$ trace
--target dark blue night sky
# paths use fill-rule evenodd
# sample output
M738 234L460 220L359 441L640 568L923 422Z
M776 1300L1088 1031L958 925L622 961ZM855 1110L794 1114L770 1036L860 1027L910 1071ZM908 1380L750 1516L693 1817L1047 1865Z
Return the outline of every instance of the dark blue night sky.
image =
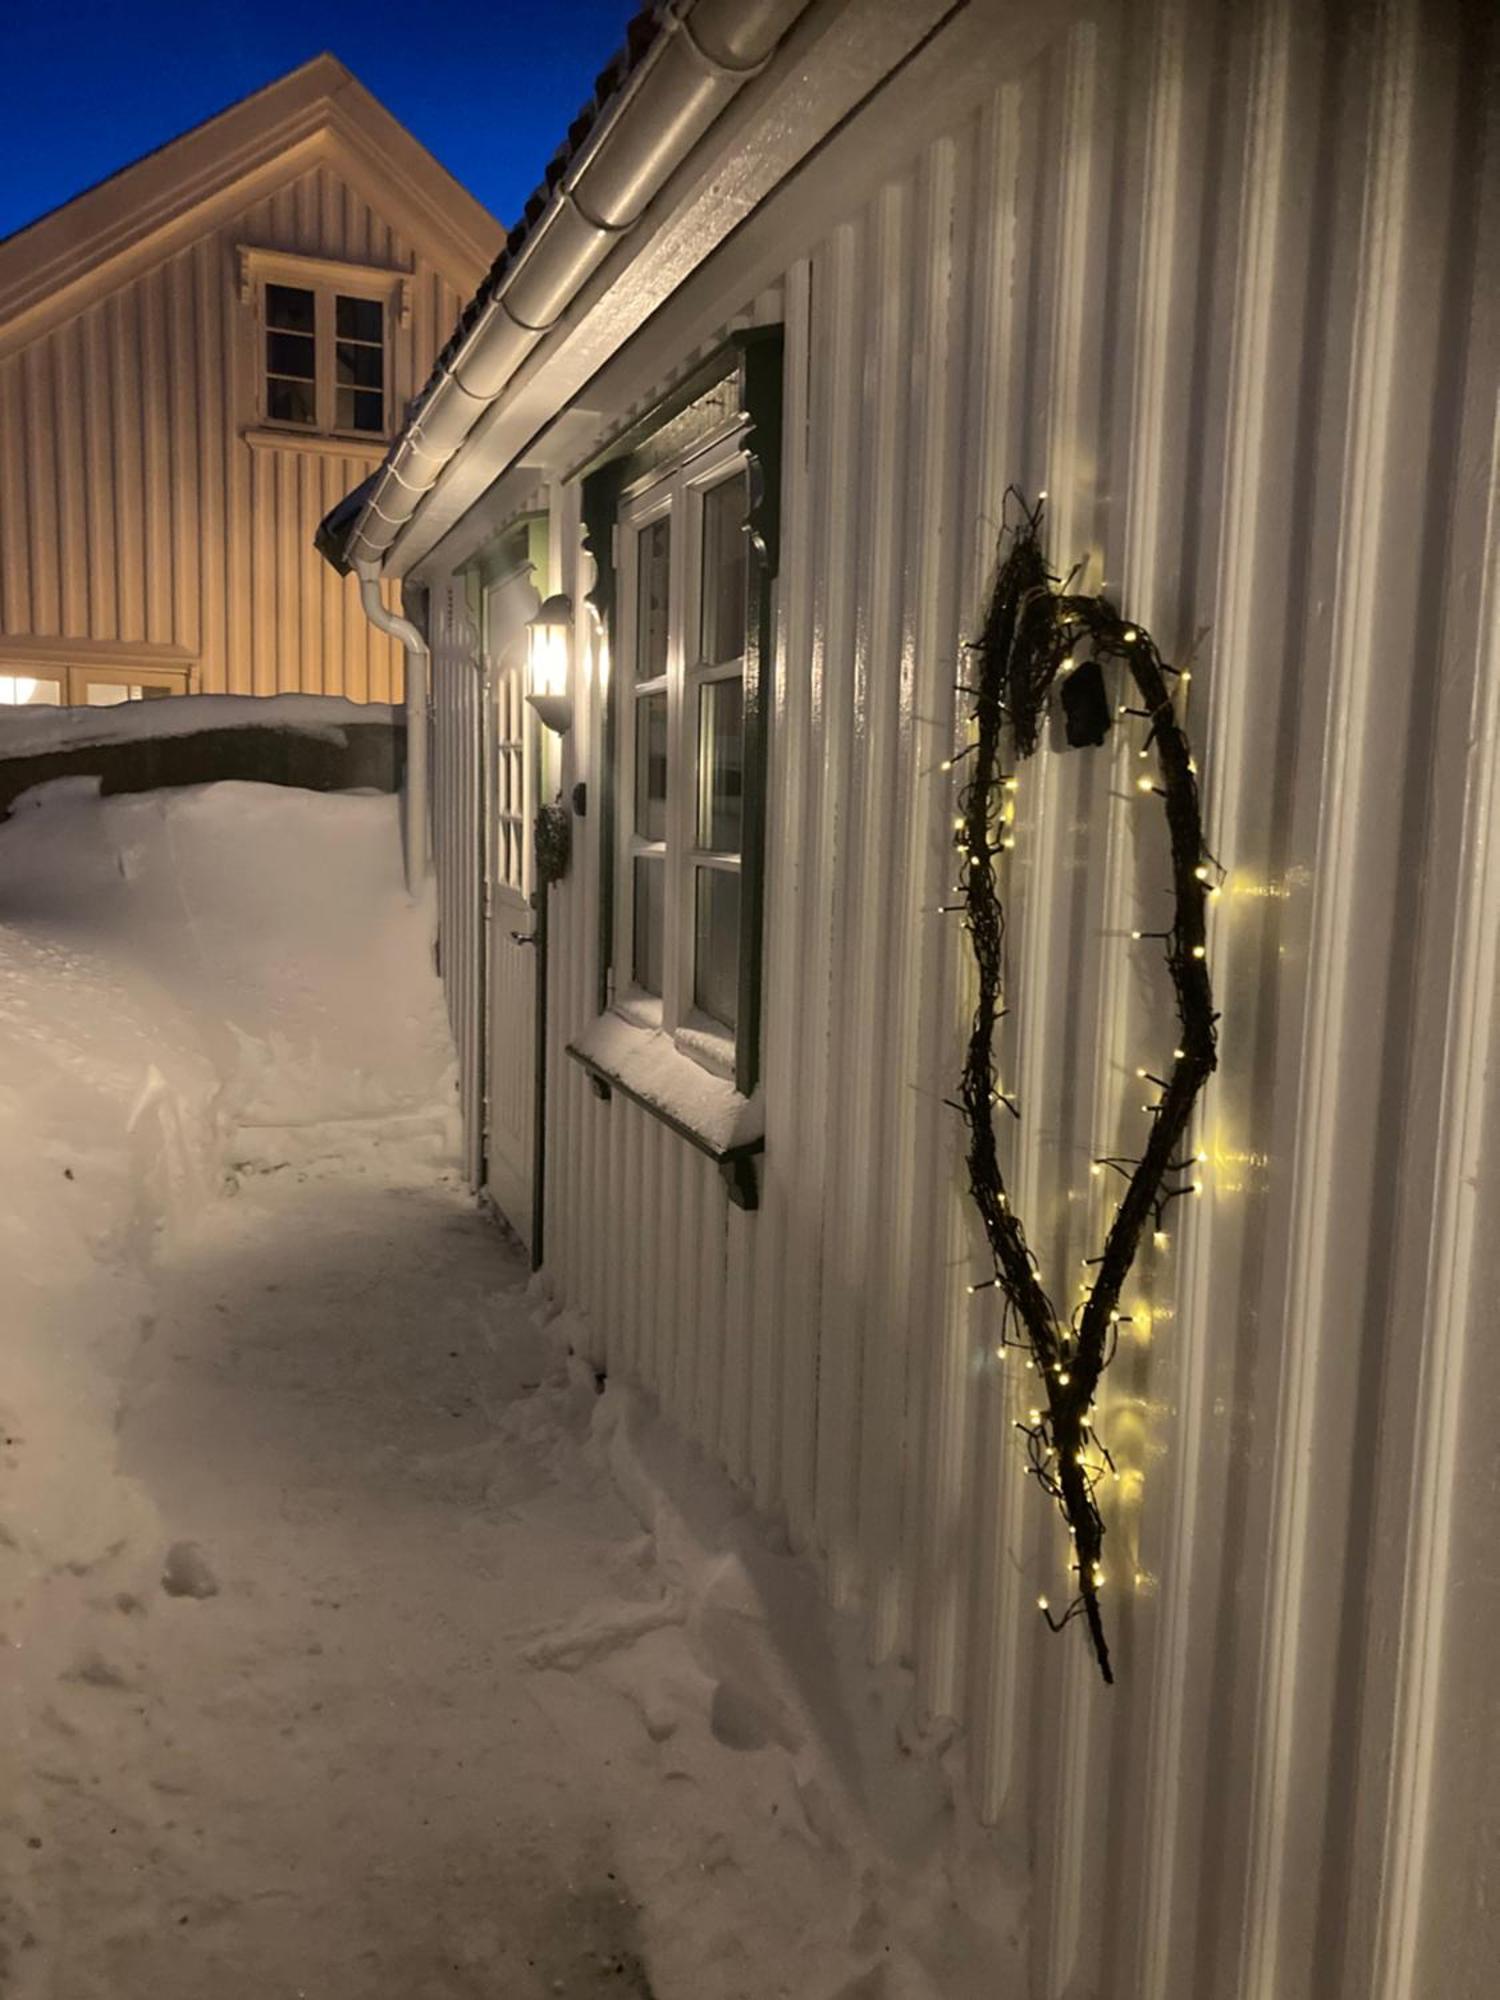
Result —
M326 48L335 55L504 223L512 222L608 57L618 45L639 0L573 0L554 6L487 0L465 7L376 0L340 7L318 0L219 1L131 0L13 0L0 7L0 238Z

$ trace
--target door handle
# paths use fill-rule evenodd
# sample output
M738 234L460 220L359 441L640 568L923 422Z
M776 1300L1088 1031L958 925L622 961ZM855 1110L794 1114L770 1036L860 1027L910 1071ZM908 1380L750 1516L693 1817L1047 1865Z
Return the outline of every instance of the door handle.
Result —
M528 933L512 930L510 934L513 941L520 945L535 946L537 942L536 933Z

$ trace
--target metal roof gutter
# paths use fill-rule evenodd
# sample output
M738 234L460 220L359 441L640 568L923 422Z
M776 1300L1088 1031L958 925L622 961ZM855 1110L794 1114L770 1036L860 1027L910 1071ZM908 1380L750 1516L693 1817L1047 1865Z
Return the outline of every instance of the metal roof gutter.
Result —
M496 400L525 357L561 319L579 290L621 236L634 226L667 179L746 82L763 69L809 0L672 0L653 43L569 162L550 201L513 260L503 263L494 288L481 290L474 322L443 360L375 478L356 520L333 529L332 515L317 538L322 552L342 570L378 566L482 415Z

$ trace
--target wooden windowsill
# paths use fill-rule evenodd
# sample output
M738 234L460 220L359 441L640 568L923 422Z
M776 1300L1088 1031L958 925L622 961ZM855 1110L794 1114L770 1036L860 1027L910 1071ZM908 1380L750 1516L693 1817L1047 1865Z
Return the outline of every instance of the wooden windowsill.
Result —
M186 680L197 663L196 655L176 645L102 640L85 637L19 635L0 635L0 652L9 673L12 663L64 667L136 668L179 674Z
M383 459L389 446L386 439L345 437L323 433L268 426L244 427L239 434L251 450L288 450L323 456L348 457L367 460L373 466Z
M587 1073L596 1096L606 1103L617 1092L656 1119L717 1165L731 1203L750 1213L759 1207L758 1185L754 1161L765 1149L764 1134L722 1147L659 1102L625 1080L618 1070L596 1059L573 1043L566 1045L566 1054Z

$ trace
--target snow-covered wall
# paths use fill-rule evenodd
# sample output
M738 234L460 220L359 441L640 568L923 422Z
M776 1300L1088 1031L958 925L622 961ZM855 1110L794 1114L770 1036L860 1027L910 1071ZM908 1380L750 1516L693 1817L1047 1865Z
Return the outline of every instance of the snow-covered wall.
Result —
M620 1093L601 1103L563 1049L595 1019L599 881L596 818L553 905L547 1270L611 1369L631 1373L823 1563L835 1599L866 1608L875 1652L911 1661L924 1711L962 1723L974 1798L1033 1869L1033 1993L1140 2000L1406 2000L1490 1991L1496 1952L1494 1795L1479 1748L1500 1736L1491 1656L1500 1618L1487 1526L1500 1495L1485 1414L1497 1408L1495 1111L1500 920L1500 517L1497 512L1500 196L1494 49L1474 9L1100 1L1024 73L1008 74L1005 39L960 15L840 142L877 167L810 242L733 303L779 284L786 329L784 507L767 844L762 1208L732 1208L712 1164ZM954 692L1010 482L1049 496L1048 541L1060 568L1078 559L1193 672L1189 709L1213 848L1230 870L1210 934L1224 1057L1201 1120L1205 1186L1140 1271L1100 1424L1121 1468L1105 1511L1117 1687L1103 1689L1079 1634L1049 1635L1034 1600L1067 1593L1061 1528L1025 1477L1012 1426L1026 1390L996 1356L997 1305L965 1198L952 1094L968 993L950 897ZM1002 1060L1023 1112L1008 1158L1047 1277L1061 1296L1105 1219L1092 1158L1140 1150L1140 1069L1169 1061L1174 1021L1158 954L1129 935L1158 927L1166 878L1161 825L1133 788L1135 736L1120 729L1102 752L1039 756L1023 773L1010 892L1013 996ZM562 491L563 588L586 592L576 486ZM571 775L598 778L598 688L570 738ZM818 213L812 174L784 228ZM704 334L683 308L678 369Z

